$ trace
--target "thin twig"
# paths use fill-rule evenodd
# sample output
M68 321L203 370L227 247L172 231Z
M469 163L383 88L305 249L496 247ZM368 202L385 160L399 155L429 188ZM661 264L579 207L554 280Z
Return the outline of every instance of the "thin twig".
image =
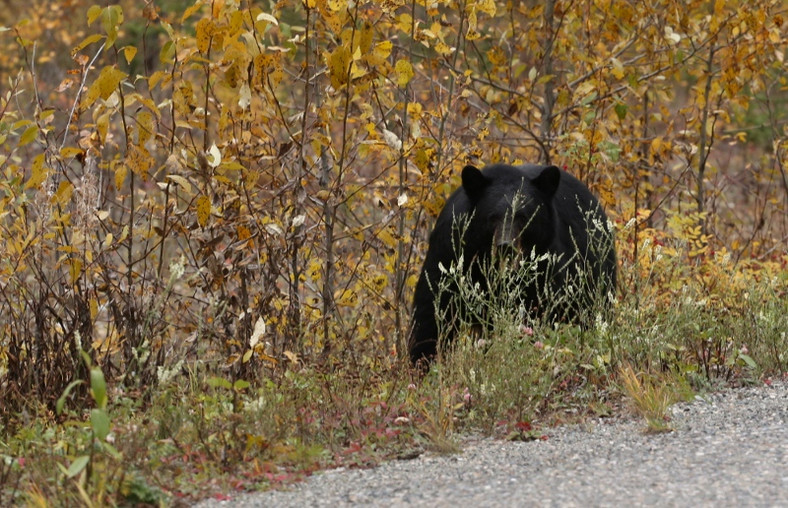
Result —
M88 72L95 62L105 47L106 41L101 44L101 45L85 69L80 86L77 91L77 94L69 114L67 123L64 130L64 135L60 150L62 150L65 146L71 121L75 110L78 104L86 83Z

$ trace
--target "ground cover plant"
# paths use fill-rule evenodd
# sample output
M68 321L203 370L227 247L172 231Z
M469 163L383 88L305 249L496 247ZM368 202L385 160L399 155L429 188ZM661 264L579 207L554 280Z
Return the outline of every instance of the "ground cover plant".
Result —
M336 466L366 467L386 458L416 456L424 450L454 451L459 433L472 429L514 439L539 438L550 424L632 410L654 431L669 429L664 405L689 393L728 383L753 383L785 372L788 365L788 199L784 1L572 0L509 2L167 0L94 5L88 1L10 0L0 18L0 504L168 504L295 481L317 469ZM481 331L459 325L453 348L424 375L410 370L407 354L411 299L434 220L467 164L499 163L554 164L579 178L599 198L614 226L619 270L612 315L583 328L530 320L506 306L506 293L483 300L490 325Z

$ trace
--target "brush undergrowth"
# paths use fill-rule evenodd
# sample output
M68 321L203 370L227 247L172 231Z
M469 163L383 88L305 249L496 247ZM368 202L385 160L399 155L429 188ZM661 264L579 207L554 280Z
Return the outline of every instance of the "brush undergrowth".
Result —
M414 457L426 450L443 453L459 450L459 436L465 432L481 432L511 439L539 439L545 426L591 415L605 416L627 406L645 419L648 431L670 430L667 407L691 393L727 383L754 383L764 376L785 372L788 360L788 304L786 298L787 275L779 265L741 265L735 268L720 262L708 270L716 271L716 292L704 287L702 277L678 287L668 298L654 298L646 290L621 297L611 320L596 319L590 327L523 322L517 312L490 311L491 327L463 326L452 347L444 348L441 360L422 378L396 363L384 368L352 368L346 364L311 366L293 362L277 376L254 384L224 378L207 357L160 373L160 386L144 401L139 393L116 386L87 402L66 392L61 414L52 414L43 406L33 406L4 420L0 445L0 504L29 503L39 505L138 503L162 505L219 492L265 488L295 481L316 470L338 466L367 467L386 459ZM624 263L623 279L639 278L641 289L656 271ZM84 379L95 395L100 379Z

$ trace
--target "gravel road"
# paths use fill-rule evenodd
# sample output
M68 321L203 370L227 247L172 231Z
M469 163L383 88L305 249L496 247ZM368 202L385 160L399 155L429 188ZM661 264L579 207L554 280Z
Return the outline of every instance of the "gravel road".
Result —
M462 454L445 456L425 454L415 460L390 462L369 470L334 470L314 475L306 481L292 486L290 490L240 495L229 502L203 501L200 508L224 506L242 507L367 506L597 506L788 506L788 381L776 381L770 385L732 390L696 398L694 402L678 404L671 409L674 432L655 435L643 434L644 422L631 419L595 420L581 425L547 429L548 440L522 443L480 439L466 443Z

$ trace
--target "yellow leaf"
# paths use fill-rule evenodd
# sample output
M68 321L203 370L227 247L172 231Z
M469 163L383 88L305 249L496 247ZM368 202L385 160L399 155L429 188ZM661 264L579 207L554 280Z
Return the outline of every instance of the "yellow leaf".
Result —
M396 62L395 66L395 70L397 77L397 84L401 87L405 87L410 81L413 78L414 74L411 64L406 59L401 59Z
M18 146L23 146L28 144L33 141L36 137L38 133L38 127L34 125L30 125L24 132L20 137Z
M100 87L100 97L106 101L118 87L122 79L123 79L128 75L116 68L107 66L102 70L97 80Z
M323 17L325 23L334 34L338 35L341 33L342 25L342 20L340 16L331 12L327 9L321 9L321 13Z
M190 183L185 177L178 175L167 175L166 178L170 179L176 183L187 193L191 195L192 193L192 188Z
M85 96L82 106L83 110L89 108L99 97L105 100L108 99L117 88L121 80L127 76L125 73L111 66L107 66L102 69L99 75L89 88Z
M122 8L117 5L113 5L107 7L102 10L101 21L102 27L107 35L106 43L108 47L114 45L118 35L118 28L123 22L123 17Z
M155 103L151 99L140 94L135 93L128 95L131 99L139 101L143 105L152 113L156 116L157 120L161 118L161 113L159 109Z
M118 243L121 243L125 241L129 234L129 226L125 225L121 232L121 234L119 238L118 239Z
M87 46L102 39L104 37L100 34L94 34L87 37L71 50L71 54L74 55L83 49Z
M404 33L410 33L413 20L411 14L404 13L399 15L397 19L397 28Z
M360 50L361 54L365 55L369 53L372 45L373 31L371 24L365 24L359 32L357 32L357 49Z
M74 258L70 260L69 267L70 278L72 284L76 282L79 278L82 272L82 262L78 258Z
M454 48L450 47L442 41L438 41L435 45L434 48L436 52L443 56L448 56L454 52Z
M251 237L251 231L246 227L242 225L239 225L236 232L238 240L241 241L248 239Z
M335 301L337 305L345 307L352 307L358 305L358 294L354 291L350 289L345 289L343 290L338 290L335 296Z
M479 38L480 36L476 29L477 27L477 15L475 10L472 10L468 16L468 27L466 37L469 40L474 40Z
M149 89L154 89L160 82L167 83L169 75L163 71L155 71L149 79Z
M490 16L494 16L496 12L496 6L494 0L480 0L475 3L475 10L486 13Z
M137 52L137 48L133 46L126 46L123 50L126 61L130 64L134 58Z
M96 122L96 129L98 133L100 141L103 143L106 139L107 134L109 125L109 120L111 112L112 111L108 110L106 112L100 115Z
M89 301L90 313L92 321L93 319L94 321L96 317L98 312L98 302L95 298L91 298Z
M419 103L413 102L409 102L406 107L407 109L407 113L415 118L421 118L423 110L423 106Z
M365 56L367 63L371 66L381 65L388 58L391 53L393 45L392 41L388 40L375 44L375 45L371 52L367 53Z
M198 198L196 202L196 207L197 217L199 225L204 227L207 223L210 216L211 208L211 203L208 197L203 195Z
M44 153L35 156L31 169L31 176L25 184L25 189L37 188L43 183L48 175L48 168L44 168Z
M625 75L623 64L616 58L611 58L612 67L611 72L616 79L622 79Z
M659 136L652 140L651 145L651 149L652 153L659 153L661 145L662 145L662 137Z
M54 202L64 204L69 200L73 192L73 186L70 182L66 181L62 181L59 186L53 198Z
M214 27L212 21L207 18L203 18L195 25L197 48L203 54L207 53L210 48L212 33L213 35Z
M101 15L102 11L101 7L97 5L92 5L88 10L87 15L87 20L89 26Z
M284 73L281 66L276 66L268 75L269 83L272 89L275 89L284 77Z
M149 171L152 166L154 161L149 152L143 147L132 145L126 155L125 164L132 172L140 176L145 181L147 181L149 177Z
M149 112L144 110L137 113L137 122L139 127L138 134L138 145L142 146L150 139L155 128L152 114Z
M348 69L350 62L350 54L348 50L345 46L338 46L329 56L328 60L329 72L332 87L338 89L343 85L347 83L348 73Z
M184 13L181 18L181 23L184 23L186 19L187 19L191 16L203 6L203 2L198 0L195 4L191 6L184 11Z
M115 169L115 185L117 190L120 191L122 188L127 176L128 170L127 166L124 164L118 164Z
M387 247L393 247L399 244L399 243L395 237L387 228L383 228L377 235L378 239L382 241Z
M76 147L64 147L60 152L60 156L64 159L69 159L84 153L83 149Z

